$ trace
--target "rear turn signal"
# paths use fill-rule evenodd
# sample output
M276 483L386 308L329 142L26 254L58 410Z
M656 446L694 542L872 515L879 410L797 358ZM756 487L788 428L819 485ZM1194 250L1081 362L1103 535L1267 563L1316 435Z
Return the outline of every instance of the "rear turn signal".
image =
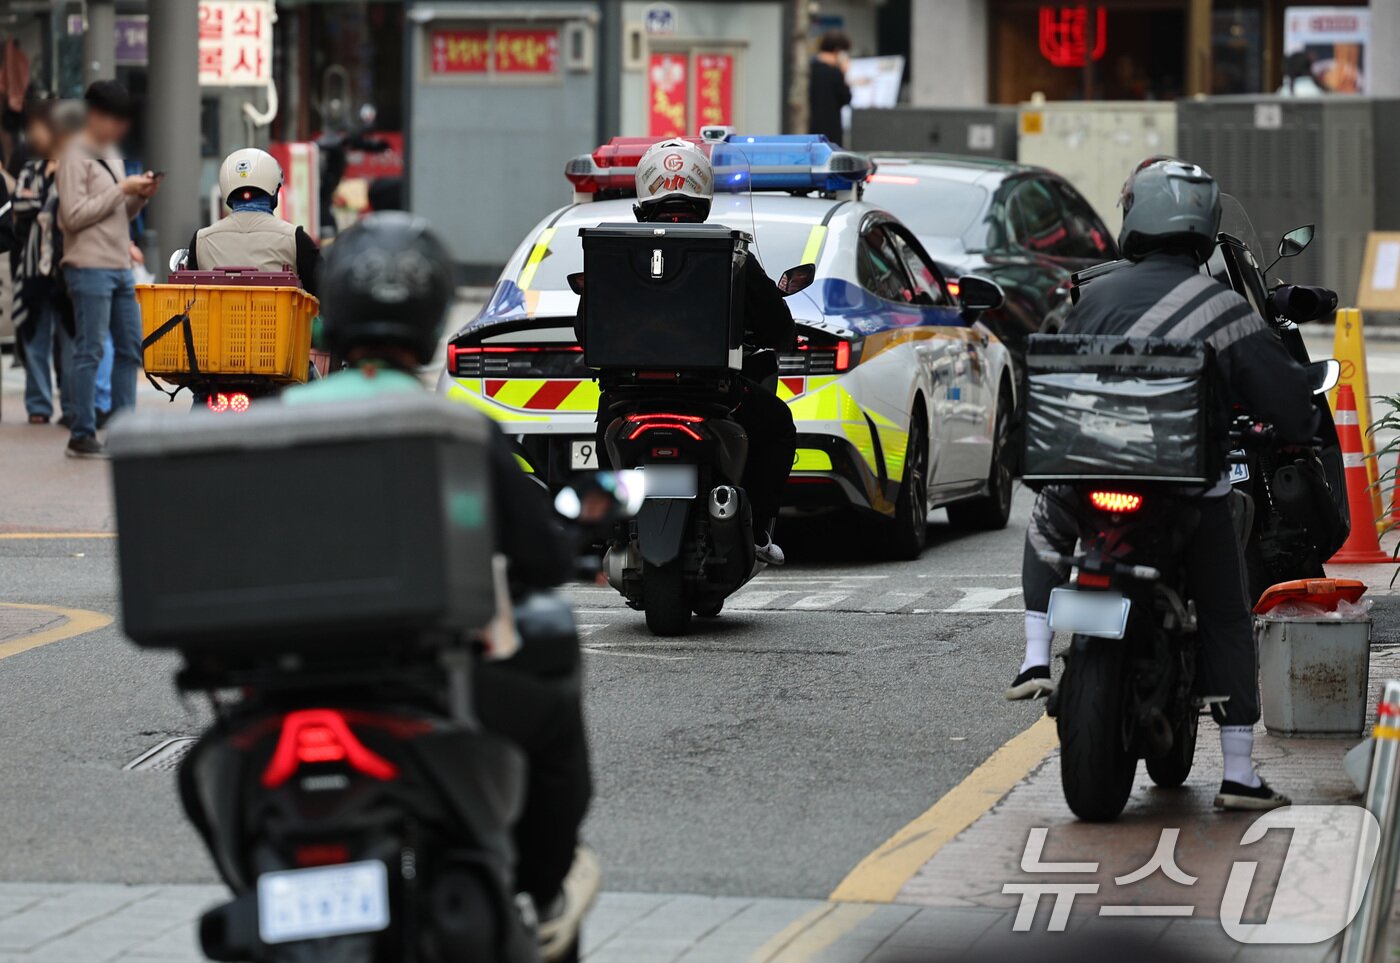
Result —
M1143 496L1131 493L1106 491L1092 491L1089 495L1090 502L1096 508L1102 511L1118 514L1135 512L1142 506Z
M397 767L365 746L355 735L342 712L329 709L311 709L290 712L283 719L279 741L262 778L263 787L274 788L288 781L302 766L326 763L345 763L357 772L383 782L398 777Z

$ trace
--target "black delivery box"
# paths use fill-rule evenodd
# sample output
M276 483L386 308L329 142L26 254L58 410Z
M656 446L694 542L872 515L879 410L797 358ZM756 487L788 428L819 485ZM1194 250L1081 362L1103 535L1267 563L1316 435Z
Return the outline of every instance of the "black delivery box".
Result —
M247 655L288 649L333 651L343 643L391 645L437 631L453 632L483 627L493 615L491 511L488 467L489 426L482 417L426 392L343 404L257 405L242 415L199 414L177 418L136 411L116 421L110 435L124 632L139 644L201 655Z
M583 343L586 366L598 369L722 370L742 367L743 303L742 268L748 252L749 235L717 224L649 224L610 224L580 229L584 254Z
M1213 400L1214 362L1212 350L1203 342L1096 335L1038 335L1030 337L1026 354L1027 377L1024 477L1029 483L1086 480L1130 480L1210 484L1218 479L1222 457L1215 437Z

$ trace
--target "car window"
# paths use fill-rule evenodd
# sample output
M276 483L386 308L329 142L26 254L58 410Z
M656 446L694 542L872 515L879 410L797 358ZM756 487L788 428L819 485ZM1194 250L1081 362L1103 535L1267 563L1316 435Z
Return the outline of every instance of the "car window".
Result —
M899 231L887 227L887 232L905 267L914 287L914 301L919 304L939 306L951 304L951 299L946 292L941 275L935 266L928 262L913 244Z
M1059 201L1043 182L1035 179L1028 179L1018 186L1011 195L1007 207L1007 216L1012 236L1019 245L1036 253L1058 256L1069 256L1069 233Z
M914 303L915 293L906 275L899 255L886 231L879 225L862 234L857 250L857 275L861 286L885 300L907 303Z
M1070 234L1066 256L1108 261L1116 257L1116 252L1107 229L1086 200L1068 184L1056 181L1055 186L1060 197Z

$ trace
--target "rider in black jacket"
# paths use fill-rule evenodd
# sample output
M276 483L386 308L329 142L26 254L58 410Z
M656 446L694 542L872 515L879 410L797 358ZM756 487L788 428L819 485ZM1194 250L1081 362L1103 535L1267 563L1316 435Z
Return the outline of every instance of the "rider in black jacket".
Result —
M796 433L790 410L772 391L753 380L744 379L744 397L734 411L735 420L744 428L751 442L741 483L752 505L757 557L769 565L782 565L786 558L772 537L783 493L795 455ZM713 192L713 173L708 157L695 146L680 139L658 143L647 151L637 166L635 215L640 222L701 223L709 217ZM790 352L795 345L795 328L791 313L778 289L751 251L743 267L746 342L756 347ZM576 333L582 343L582 325L576 322Z
M1221 215L1218 185L1202 168L1170 158L1149 158L1131 174L1122 192L1124 219L1119 247L1134 263L1087 284L1067 320L1063 333L1155 337L1206 342L1213 346L1225 403L1237 405L1259 420L1272 423L1282 440L1305 445L1320 426L1307 375L1245 298L1199 270L1214 246ZM1202 636L1202 692L1230 696L1227 702L1211 706L1220 730L1226 772L1215 804L1230 809L1269 809L1289 803L1259 778L1252 763L1253 726L1259 717L1257 668L1239 546L1226 497L1231 492L1227 476L1202 494L1201 520L1185 560ZM1032 512L1023 565L1027 657L1005 697L1024 700L1051 692L1049 664L1052 635L1046 617L1051 589L1066 582L1068 570L1042 561L1041 552L1072 555L1079 527L1069 490L1051 485L1040 492Z

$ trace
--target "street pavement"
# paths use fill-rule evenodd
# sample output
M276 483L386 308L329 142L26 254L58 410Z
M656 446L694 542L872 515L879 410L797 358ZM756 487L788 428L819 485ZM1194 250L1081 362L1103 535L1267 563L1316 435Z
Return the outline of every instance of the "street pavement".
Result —
M1239 845L1252 820L1209 811L1220 768L1214 730L1204 723L1196 772L1182 791L1164 792L1140 781L1125 819L1112 827L1075 823L1061 801L1054 734L1037 704L1006 704L999 695L1020 661L1019 563L1030 494L1018 492L1012 525L1002 532L964 536L932 514L930 547L917 562L889 563L827 524L787 525L782 534L792 564L764 574L684 639L656 639L610 589L570 587L586 652L588 715L598 787L585 835L603 859L606 892L586 931L590 963L668 961L929 960L970 951L990 960L1081 947L1072 940L1123 937L1198 959L1263 959L1264 950L1241 948L1219 924L1221 891L1236 861L1256 858L1261 882L1250 912L1266 913L1288 844ZM135 649L119 633L110 497L105 464L64 459L62 431L19 424L20 381L5 359L0 449L0 770L0 961L196 960L192 921L222 893L203 849L181 817L169 765L209 717L199 700L179 700L170 684L175 658ZM1339 761L1354 740L1285 740L1261 734L1263 774L1307 804L1357 802ZM1198 887L1145 879L1121 903L1145 909L1174 901L1192 904L1191 917L1112 917L1113 878L1131 874L1153 854L1164 828L1178 828L1176 859ZM1098 891L1076 899L1063 933L1055 933L1047 897L1029 932L1015 933L1020 896L1002 887L1047 878L1098 882ZM1378 596L1372 678L1400 674L1400 598ZM1044 829L1044 861L1101 863L1083 878L1025 872L1026 846ZM1374 393L1400 391L1400 346L1372 345ZM1323 947L1268 949L1269 959L1321 960ZM182 409L143 389L141 403L181 418ZM1362 573L1378 588L1389 584L1390 565ZM162 745L162 757L127 768Z

